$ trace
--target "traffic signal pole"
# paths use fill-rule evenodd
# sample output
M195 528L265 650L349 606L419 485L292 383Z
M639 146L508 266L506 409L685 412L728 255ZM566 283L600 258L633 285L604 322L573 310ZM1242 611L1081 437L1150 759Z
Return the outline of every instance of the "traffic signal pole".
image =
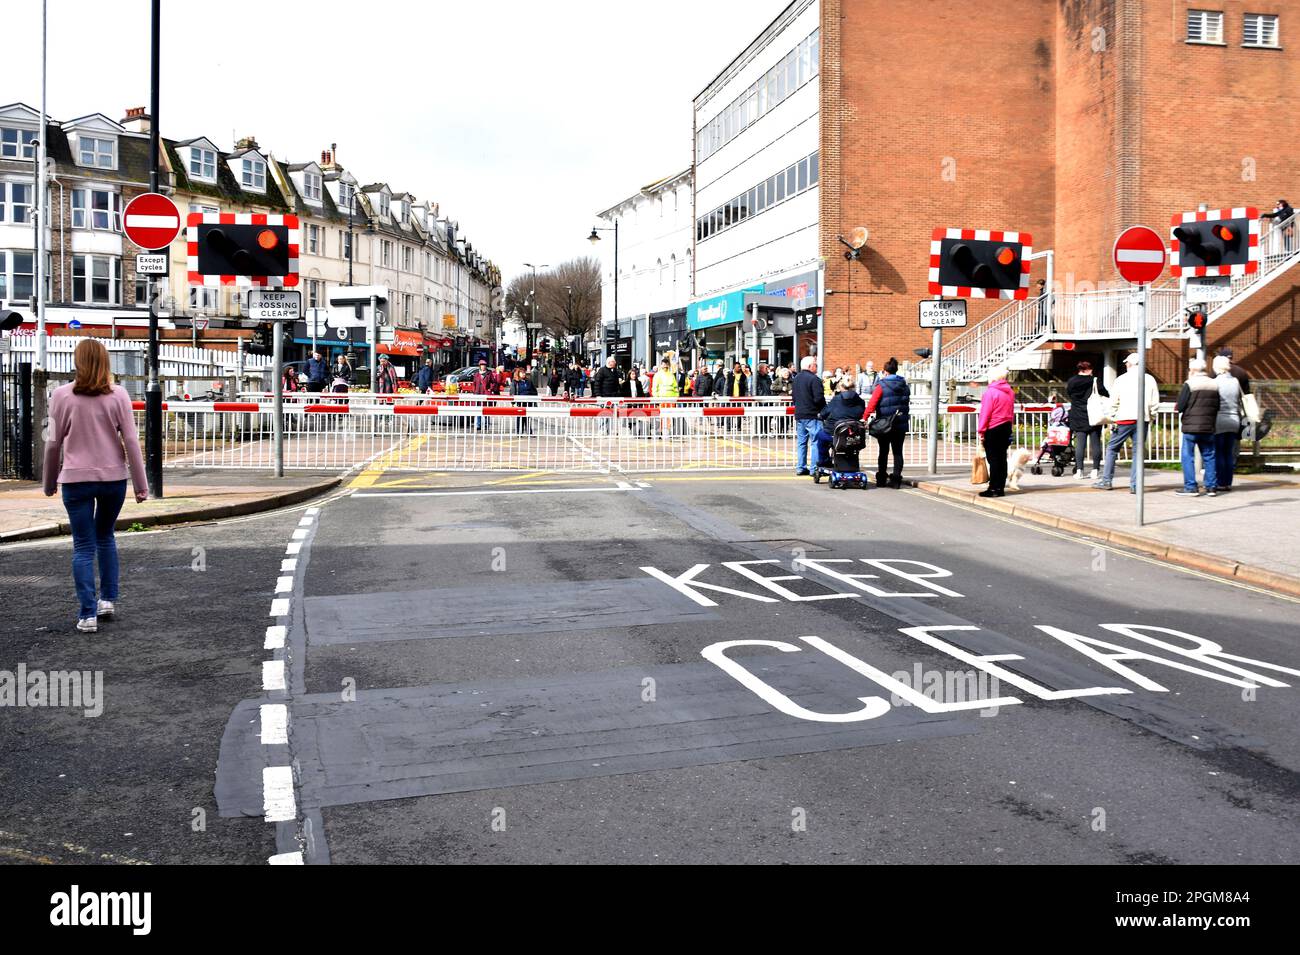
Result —
M159 343L158 302L161 292L160 286L150 278L147 287L149 305L148 370L145 407L146 415L146 468L148 488L151 497L158 499L163 498L162 394L159 379ZM151 72L149 163L150 191L157 194L159 187L159 128L160 0L151 0Z
M275 477L280 478L284 477L284 433L283 404L283 350L284 324L275 321L272 325L273 331L273 422L274 464Z
M932 475L937 474L937 459L940 393L942 379L941 360L942 330L936 327L932 333L931 359L932 363L931 387L932 391L927 443L927 463L928 473Z

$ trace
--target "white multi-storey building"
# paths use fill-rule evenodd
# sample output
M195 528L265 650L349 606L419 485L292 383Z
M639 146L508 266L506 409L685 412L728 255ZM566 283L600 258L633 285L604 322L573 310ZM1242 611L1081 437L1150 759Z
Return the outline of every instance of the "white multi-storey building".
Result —
M820 288L819 215L819 87L820 9L817 0L792 3L694 99L695 179L693 294L687 320L707 357L729 359L756 351L759 359L785 362L816 351L816 305ZM767 323L757 342L747 341L744 325L746 292L789 299L789 307L765 309Z
M692 172L689 168L647 186L597 216L608 227L618 222L618 284L616 297L614 283L615 250L613 233L604 232L600 244L602 279L602 340L608 343L606 354L613 353L622 361L648 362L678 348L685 326L686 308L690 298L692 239ZM617 323L614 310L617 297Z

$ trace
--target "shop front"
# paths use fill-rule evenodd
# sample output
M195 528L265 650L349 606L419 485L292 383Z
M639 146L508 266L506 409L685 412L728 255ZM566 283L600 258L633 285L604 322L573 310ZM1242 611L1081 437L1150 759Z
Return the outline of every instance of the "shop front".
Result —
M820 351L820 326L821 310L818 304L818 293L820 286L820 273L815 270L765 283L765 295L772 298L784 299L787 307L776 321L774 328L774 346L775 362L786 365L808 356L817 357Z
M692 303L687 308L686 322L688 330L694 334L695 346L694 362L722 362L727 365L741 358L745 350L742 322L745 318L745 294L763 293L763 286L759 285Z
M393 341L379 344L377 350L380 355L388 355L401 380L412 381L424 357L424 337L421 331L402 329L394 329L393 334Z
M676 357L683 361L689 370L691 364L689 351L684 347L684 341L687 334L687 308L682 308L656 313L652 313L649 317L650 336L651 340L650 357L651 362L656 363L665 356Z

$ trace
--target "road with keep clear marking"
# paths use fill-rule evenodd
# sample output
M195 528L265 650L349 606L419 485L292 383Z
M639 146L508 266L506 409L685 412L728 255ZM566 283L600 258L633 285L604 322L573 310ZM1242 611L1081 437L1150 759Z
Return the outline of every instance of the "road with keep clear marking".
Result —
M1300 856L1295 804L1300 753L1300 647L1297 602L904 490L833 491L784 475L669 474L636 476L438 475L387 473L318 506L245 526L242 578L228 593L214 586L204 609L266 632L264 649L246 654L249 679L223 683L224 722L203 724L216 772L206 838L173 846L176 858L322 863L417 862L1297 863ZM94 820L56 821L59 833L94 842ZM200 528L155 537L182 547Z

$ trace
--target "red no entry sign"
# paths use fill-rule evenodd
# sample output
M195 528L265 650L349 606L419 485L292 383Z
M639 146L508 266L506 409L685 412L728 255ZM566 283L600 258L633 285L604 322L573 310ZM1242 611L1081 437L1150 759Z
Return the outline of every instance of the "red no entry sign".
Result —
M1165 268L1167 253L1163 238L1152 229L1142 226L1135 226L1127 229L1119 235L1114 246L1113 255L1115 266L1123 278L1134 284L1149 284L1161 276Z
M165 249L174 241L182 227L181 217L174 203L168 197L155 193L146 193L133 198L123 210L123 229L127 238L141 248L149 250Z

